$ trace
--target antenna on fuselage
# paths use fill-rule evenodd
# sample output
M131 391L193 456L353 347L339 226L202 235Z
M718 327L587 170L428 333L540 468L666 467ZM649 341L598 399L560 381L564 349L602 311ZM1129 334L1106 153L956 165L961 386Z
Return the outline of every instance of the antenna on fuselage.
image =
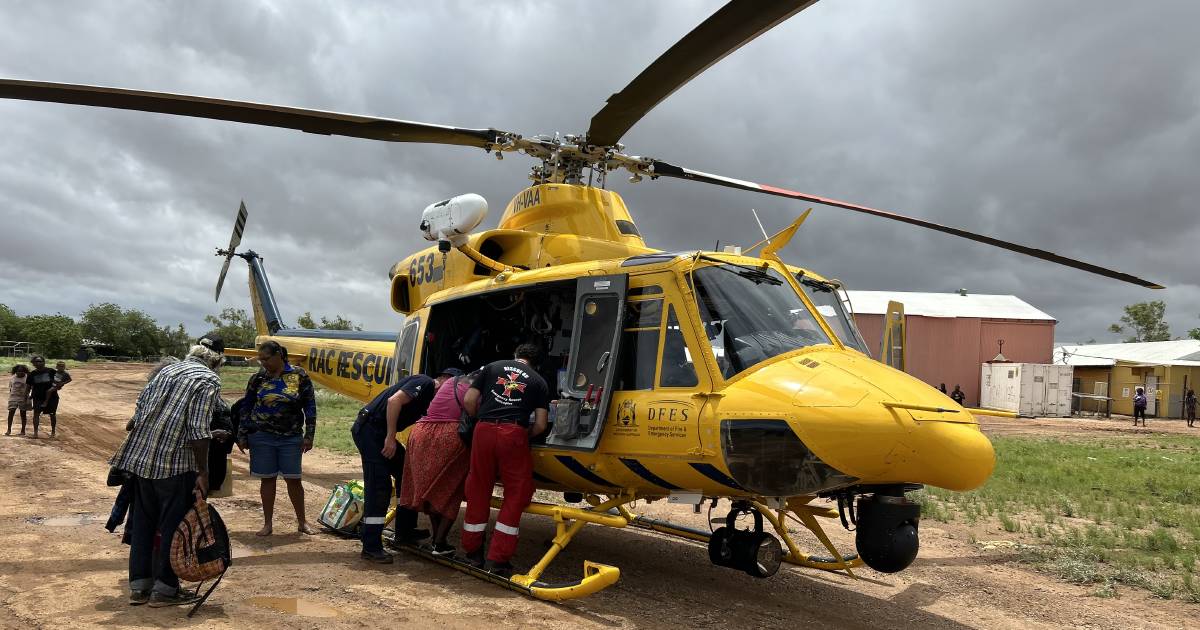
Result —
M764 237L764 240L768 246L771 244L770 236L767 233L755 209L751 207L751 211Z

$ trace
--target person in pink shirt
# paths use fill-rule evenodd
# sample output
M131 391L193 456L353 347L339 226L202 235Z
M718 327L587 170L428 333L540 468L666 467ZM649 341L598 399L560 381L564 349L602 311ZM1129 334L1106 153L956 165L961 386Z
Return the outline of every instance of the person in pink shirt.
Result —
M464 495L464 485L470 464L469 450L458 435L458 423L463 410L462 401L475 375L456 377L438 389L425 414L413 427L407 445L408 456L406 460L399 503L407 508L427 514L431 521L432 533L431 551L435 555L451 555L456 549L447 543L448 533L456 520Z

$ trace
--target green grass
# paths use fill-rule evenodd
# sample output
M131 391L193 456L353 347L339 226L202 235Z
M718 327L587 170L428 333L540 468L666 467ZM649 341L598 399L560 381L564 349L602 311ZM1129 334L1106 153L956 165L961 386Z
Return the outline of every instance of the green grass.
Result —
M350 432L351 426L363 405L358 401L317 385L316 392L318 415L315 446L346 454L357 454L358 450L354 444Z
M245 367L223 366L219 369L219 376L221 380L221 386L222 390L228 393L237 392L244 392L249 378L258 371L258 367Z
M17 364L23 364L32 369L32 364L29 362L28 357L0 357L0 374L9 374L13 366ZM83 363L70 359L46 358L47 366L53 368L58 361L65 361L68 371Z
M1020 437L994 437L998 465L992 478L984 487L968 493L954 493L934 488L918 494L925 519L981 523L1017 535L1022 542L1022 559L1071 583L1098 585L1093 594L1099 597L1114 597L1116 584L1142 588L1159 597L1200 601L1200 584L1195 583L1200 540L1200 440L1186 436L1142 436L1134 440L1063 440Z

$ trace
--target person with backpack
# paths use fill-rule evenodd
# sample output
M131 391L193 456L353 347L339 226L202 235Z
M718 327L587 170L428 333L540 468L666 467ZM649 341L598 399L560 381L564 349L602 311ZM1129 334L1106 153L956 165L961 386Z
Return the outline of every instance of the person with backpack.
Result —
M133 487L132 509L129 515L130 544L129 567L130 604L157 607L191 603L197 600L196 593L180 588L179 579L172 568L169 547L177 527L197 499L206 496L208 491L208 453L211 436L209 427L220 392L220 381L215 371L224 361L224 342L218 335L209 333L191 348L186 359L161 368L138 397L134 414L127 426L128 436L109 462L117 474L124 474Z
M1146 425L1145 413L1148 402L1143 387L1138 386L1135 390L1135 394L1133 398L1134 418L1134 426L1138 426L1138 419L1140 418L1144 428Z
M423 512L429 517L432 528L432 539L429 549L435 556L452 555L456 549L447 542L449 532L456 520L464 497L464 486L470 463L468 446L459 432L460 419L464 413L463 400L473 381L477 373L456 377L439 388L425 414L413 427L408 440L403 479L399 503L412 511Z
M361 558L372 562L391 563L394 557L382 548L382 534L394 487L398 495L402 487L406 457L405 449L395 437L398 432L412 425L425 415L436 392L446 380L463 375L460 369L446 368L433 378L422 374L408 375L384 390L360 410L351 432L362 461L364 488L364 503L360 529L362 545ZM413 543L429 536L429 532L416 529L418 513L399 504L396 509L394 524L396 543Z

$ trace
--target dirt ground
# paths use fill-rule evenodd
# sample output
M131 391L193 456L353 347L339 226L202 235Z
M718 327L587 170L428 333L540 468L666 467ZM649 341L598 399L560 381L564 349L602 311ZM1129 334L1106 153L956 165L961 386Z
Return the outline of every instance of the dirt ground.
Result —
M245 456L235 455L235 497L214 500L230 527L236 559L224 582L195 618L185 619L185 609L130 607L126 602L126 548L103 528L115 491L105 486L106 461L120 441L147 367L109 364L73 369L74 382L64 393L57 439L0 438L0 628L86 627L355 628L386 626L403 628L546 627L601 628L664 627L981 628L1167 628L1200 627L1200 607L1128 590L1113 600L1091 597L1087 588L1065 584L1017 565L1001 546L969 543L968 530L922 524L921 555L908 571L891 576L860 569L861 579L787 566L765 581L710 565L703 546L642 531L587 528L555 563L555 577L577 574L584 558L621 567L618 584L592 597L561 604L541 603L402 553L391 566L366 565L358 559L358 543L324 534L309 537L295 534L292 513L281 496L274 537L255 538L261 519L256 491L247 478ZM356 458L317 449L305 457L308 511L315 516L332 483L360 476ZM1080 431L1133 431L1117 420L989 420L989 432L1071 434ZM525 517L518 566L526 566L553 534L547 520ZM636 506L645 513L703 527L706 514L694 515L689 508L659 504ZM852 549L852 536L831 523L829 532L843 549ZM1148 432L1179 431L1183 423L1151 420Z
M1132 425L1132 416L1114 416L1110 418L1098 417L1056 418L1013 418L983 417L980 424L988 435L1059 436L1074 438L1092 437L1105 438L1117 438L1141 435L1183 435L1200 436L1200 428L1188 428L1184 420L1150 418L1145 427Z

